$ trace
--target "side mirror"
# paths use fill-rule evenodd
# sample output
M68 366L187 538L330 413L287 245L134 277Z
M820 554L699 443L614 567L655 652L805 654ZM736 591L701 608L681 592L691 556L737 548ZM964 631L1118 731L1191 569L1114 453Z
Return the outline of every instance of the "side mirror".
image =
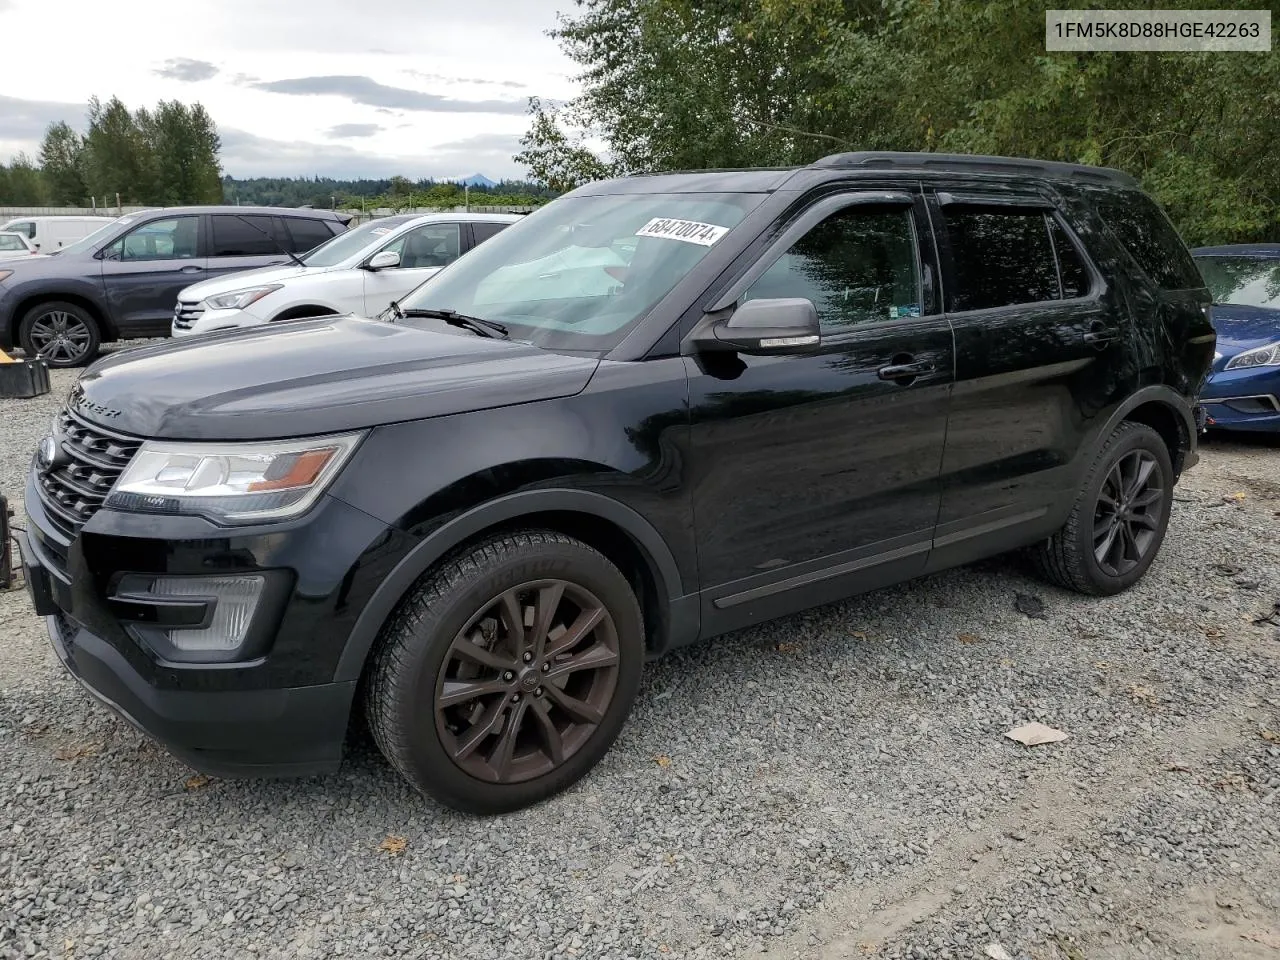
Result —
M365 269L373 271L398 267L401 261L400 253L392 250L383 250L376 254L366 262Z
M814 304L806 298L754 299L742 304L725 320L709 314L691 333L686 343L698 351L731 351L763 355L782 355L808 352L819 346L821 341L818 316Z

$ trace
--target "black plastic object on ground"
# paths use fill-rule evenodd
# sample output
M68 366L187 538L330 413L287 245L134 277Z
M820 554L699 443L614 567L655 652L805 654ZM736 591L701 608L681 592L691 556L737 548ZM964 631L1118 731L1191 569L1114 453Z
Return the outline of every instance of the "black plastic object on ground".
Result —
M14 572L13 556L11 549L10 529L9 525L10 511L7 499L4 495L0 493L0 590L8 590L13 586Z
M0 363L0 398L16 398L20 399L31 398L49 393L50 385L47 363L41 359Z

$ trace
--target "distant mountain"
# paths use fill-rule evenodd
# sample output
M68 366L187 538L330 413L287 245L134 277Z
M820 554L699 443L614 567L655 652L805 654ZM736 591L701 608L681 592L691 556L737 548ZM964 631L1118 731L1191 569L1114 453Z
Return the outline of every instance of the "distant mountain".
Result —
M478 173L455 181L460 185L474 187L492 188L498 185L496 181L491 180L482 174Z

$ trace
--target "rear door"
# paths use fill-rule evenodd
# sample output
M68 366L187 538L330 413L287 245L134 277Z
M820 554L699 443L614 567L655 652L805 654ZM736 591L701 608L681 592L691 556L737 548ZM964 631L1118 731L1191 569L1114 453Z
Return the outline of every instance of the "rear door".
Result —
M1072 463L1096 415L1107 409L1131 378L1122 377L1123 344L1128 321L1122 293L1108 286L1090 261L1081 242L1048 193L1033 187L995 193L988 186L931 191L930 208L942 259L946 311L956 338L956 376L942 473L943 492L932 567L944 566L1032 541L1056 528L1075 491Z
M376 250L371 256L384 251L392 251L400 254L400 264L396 267L380 269L376 271L364 270L364 310L366 316L375 316L388 307L391 301L399 299L442 268L457 259L462 249L464 223L451 221L426 224L409 230Z
M206 258L204 254L201 216L189 214L150 220L139 225L106 248L100 253L101 273L106 301L122 337L130 337L168 334L178 295L181 290L206 278Z
M274 216L257 214L213 214L208 216L209 226L208 248L209 254L208 265L209 277L289 263L290 259L284 251L290 248L275 233L276 225Z

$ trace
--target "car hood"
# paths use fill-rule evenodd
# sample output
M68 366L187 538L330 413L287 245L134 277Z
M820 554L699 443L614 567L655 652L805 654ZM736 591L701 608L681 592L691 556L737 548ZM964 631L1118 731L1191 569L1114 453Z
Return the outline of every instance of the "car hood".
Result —
M574 395L586 387L599 360L555 354L527 344L480 337L464 331L446 333L364 319L345 317L302 321L178 340L121 352L95 363L82 377L69 400L80 414L111 429L148 438L215 440L271 439L342 431Z
M28 280L49 277L99 277L101 273L101 263L88 254L72 255L59 253L55 255L40 254L23 256L4 261L4 269L13 271L12 275L1 282L5 285L12 286Z
M251 286L280 283L305 275L314 275L326 272L333 268L319 267L301 267L294 264L284 266L270 266L235 273L217 277L194 284L184 289L180 294L184 300L203 300L209 297L244 289Z
M1212 308L1212 322L1217 334L1217 356L1213 370L1222 369L1229 360L1240 352L1280 340L1280 310L1259 307L1215 304Z

